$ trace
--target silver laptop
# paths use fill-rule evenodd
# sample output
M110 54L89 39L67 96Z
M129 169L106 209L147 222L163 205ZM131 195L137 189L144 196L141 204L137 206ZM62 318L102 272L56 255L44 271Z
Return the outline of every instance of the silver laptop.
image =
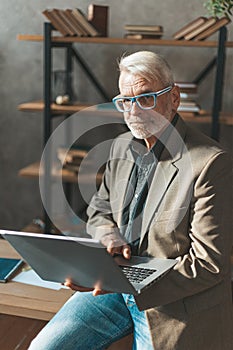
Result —
M129 261L120 256L112 257L98 240L46 234L42 234L19 232L4 230L0 230L0 234L7 240L31 267L42 279L62 283L67 279L78 285L91 288L97 286L102 289L107 291L132 294L136 295L142 292L143 290L166 274L177 262L177 260L171 259L154 258L133 256Z

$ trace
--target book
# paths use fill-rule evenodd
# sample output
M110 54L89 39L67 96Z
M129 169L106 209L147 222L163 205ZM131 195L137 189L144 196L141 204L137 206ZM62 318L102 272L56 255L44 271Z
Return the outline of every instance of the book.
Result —
M73 14L71 9L67 9L65 10L64 11L64 12L67 18L72 25L75 31L76 31L76 35L79 36L88 36L88 34L82 27L76 19Z
M137 31L146 32L163 32L163 27L159 25L129 25L129 24L124 26L124 29L129 32L139 32Z
M53 10L54 9L47 9L42 12L42 13L51 23L56 30L60 32L63 36L67 36L71 34L70 33L66 26L64 26L64 25L56 14Z
M60 9L54 8L52 11L55 15L56 18L60 18L59 19L62 24L66 29L69 36L73 36L77 34L76 33L69 21L64 13L64 11Z
M192 107L197 106L197 102L193 100L186 100L188 101L184 100L181 99L180 104L185 107L185 106L190 107Z
M183 39L185 35L189 33L200 26L201 25L207 21L207 18L202 16L199 17L193 20L184 26L176 32L173 34L173 38L177 40L182 39Z
M192 106L183 106L181 103L178 108L178 112L193 112L197 113L201 110L199 106L198 105L194 106L190 105Z
M88 7L88 11L87 18L90 23L96 28L100 35L100 36L107 37L108 35L108 22L109 10L109 6L100 5L94 4L90 4Z
M226 25L230 22L230 19L227 17L223 17L219 19L218 19L216 23L215 23L211 26L202 32L193 39L196 40L203 40L207 38L213 34L217 31L222 27Z
M186 40L190 40L193 39L198 35L208 28L212 26L212 25L216 23L217 19L214 17L210 17L201 25L197 27L197 28L193 30L189 33L184 36L185 41Z
M191 94L189 93L193 94L196 94L197 92L197 84L189 82L175 82L175 85L178 85L180 89L180 92L182 93Z
M59 160L60 160L62 164L66 163L79 162L87 155L88 151L83 149L69 149L68 152L66 148L59 147L57 151L57 156Z
M24 263L24 261L20 259L4 258L0 258L0 282L4 282L3 283L7 282L10 278L14 276L19 269L21 268Z
M70 31L70 35L75 36L79 35L79 32L78 34L76 26L73 23L69 16L69 15L65 10L57 9L56 10L56 11L61 18L61 19L69 29Z
M135 39L139 40L144 39L160 39L162 37L162 33L154 34L155 33L148 34L150 33L126 33L124 36L125 38L130 39Z
M80 9L76 8L72 10L72 14L73 14L75 18L84 29L87 33L88 35L93 37L100 36L100 34L88 20L86 16Z
M80 166L81 163L88 153L88 150L83 148L72 148L68 150L64 147L59 147L57 150L57 159L61 162L63 169L66 169L73 172L78 173ZM89 160L85 159L85 166L90 165L92 164Z
M55 8L51 9L51 12L54 18L57 22L58 23L63 27L64 31L66 31L67 34L65 35L70 36L74 35L73 34L72 30L70 28L64 20L60 13L60 10Z
M136 31L128 31L124 34L128 34L132 35L136 34L149 35L163 35L163 31L143 31L140 30Z
M198 94L197 93L183 92L180 90L180 98L184 100L190 100L190 99L192 100L197 98L198 96Z

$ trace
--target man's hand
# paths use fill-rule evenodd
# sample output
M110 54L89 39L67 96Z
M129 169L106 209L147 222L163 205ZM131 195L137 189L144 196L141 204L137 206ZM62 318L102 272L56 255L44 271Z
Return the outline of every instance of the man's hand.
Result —
M112 256L116 254L121 255L126 259L130 259L131 257L131 249L129 245L120 237L116 237L115 235L107 235L102 241L101 239L101 243L106 246L106 248L109 254L113 255Z
M109 293L111 293L106 291L99 289L101 288L95 287L94 289L92 288L83 287L78 285L73 284L70 280L66 280L64 284L66 286L75 291L84 292L88 292L92 291L93 296L95 296Z
M112 255L112 256L116 254L121 255L126 259L130 259L131 257L131 249L129 245L120 237L119 238L113 235L108 235L105 239L101 241L103 245L105 245L108 252L108 253ZM105 291L101 289L97 286L94 288L88 288L81 286L73 284L70 280L66 280L64 284L66 286L72 289L73 290L81 292L88 292L92 291L93 296L97 296L99 295L111 293L112 292Z

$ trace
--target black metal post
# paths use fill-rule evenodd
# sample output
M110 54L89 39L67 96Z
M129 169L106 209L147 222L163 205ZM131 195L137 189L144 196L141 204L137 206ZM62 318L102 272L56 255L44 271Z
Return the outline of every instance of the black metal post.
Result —
M227 36L227 30L225 26L220 29L219 34L218 50L217 55L217 63L215 80L214 99L212 113L212 125L211 136L213 139L218 140L219 138L219 115L221 110L222 100L222 96L224 80L225 58L225 44Z
M73 75L73 63L72 59L73 57L72 44L66 47L66 92L70 99L70 101L73 101L74 97L73 88L72 84L73 78L72 73ZM65 192L67 200L71 205L72 195L72 184L70 183L65 183ZM70 136L71 131L67 125L66 128L66 132L65 136L66 138L65 143L69 144ZM69 115L67 115L66 118L69 118Z
M73 100L74 96L73 97L72 78L73 67L72 56L72 44L70 44L66 49L66 92L70 98L71 102Z
M44 23L44 147L45 147L49 138L51 134L51 105L50 107L51 101L51 72L52 58L51 41L51 37L52 27L50 23ZM51 150L48 149L44 157L44 184L43 191L44 191L43 195L45 207L44 212L45 229L43 230L49 234L51 230L51 222L47 213L51 208Z

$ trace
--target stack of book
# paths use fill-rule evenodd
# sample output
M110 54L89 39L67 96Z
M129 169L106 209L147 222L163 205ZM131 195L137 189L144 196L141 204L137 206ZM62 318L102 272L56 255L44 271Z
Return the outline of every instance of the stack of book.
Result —
M53 26L55 30L59 31L64 37L71 36L81 36L86 37L90 36L92 37L103 36L107 36L108 18L108 6L102 6L98 5L90 4L88 8L88 15L85 15L82 10L78 8L72 9L47 9L42 12L45 17L50 21Z
M198 96L197 84L192 83L188 82L176 82L175 84L179 86L180 90L180 98L181 96L180 104L178 110L178 112L182 112L193 113L195 114L200 112L201 109L199 104L197 103L196 99Z
M215 17L210 17L208 18L201 16L190 22L173 34L173 38L177 40L183 39L184 40L203 40L207 38L213 34L217 31L222 27L226 25L231 21L228 17L223 17L219 19Z
M124 36L125 38L132 39L159 39L162 37L163 33L163 27L159 25L125 25L124 28L126 32Z
M79 167L83 159L87 154L87 150L85 149L80 149L72 148L68 150L68 153L66 148L61 147L57 149L57 157L63 166L64 169L67 169L76 173L78 173Z

